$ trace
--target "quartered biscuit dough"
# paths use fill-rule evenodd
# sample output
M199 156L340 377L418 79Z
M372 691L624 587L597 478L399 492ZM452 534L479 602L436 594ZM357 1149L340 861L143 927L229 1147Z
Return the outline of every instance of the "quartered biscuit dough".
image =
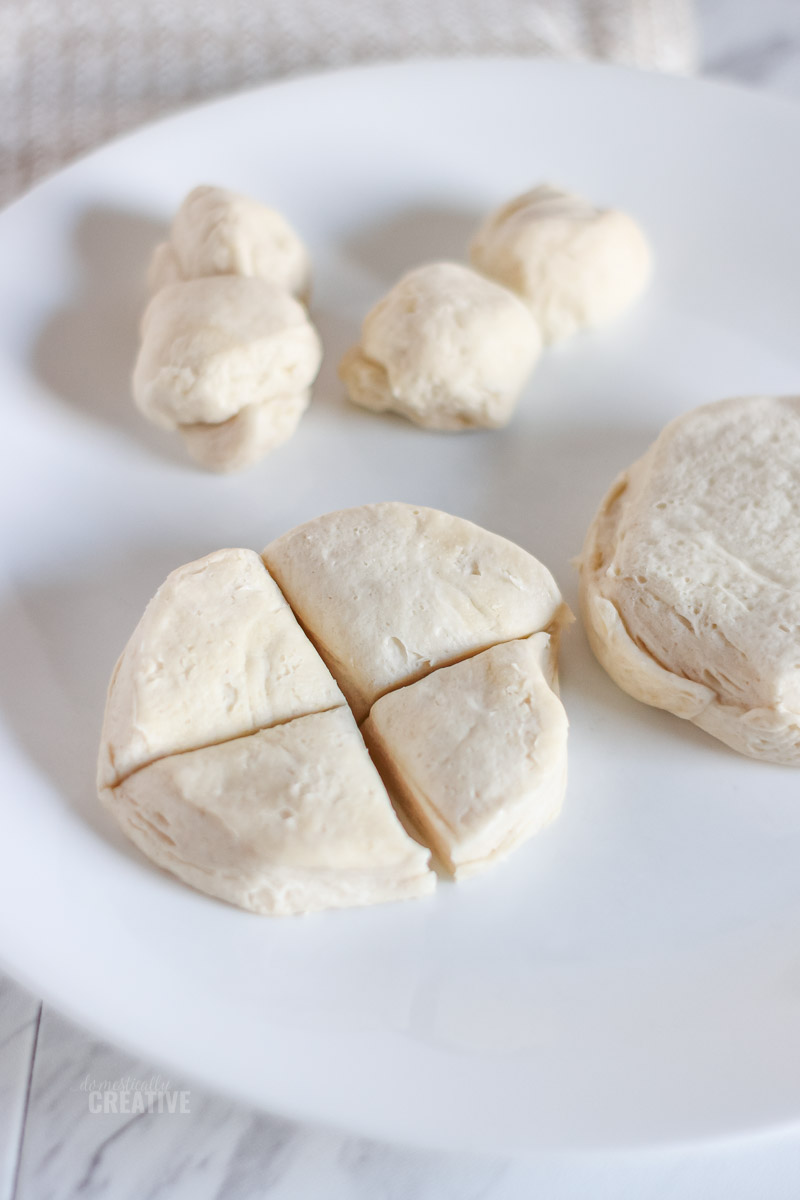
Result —
M201 890L259 912L294 912L422 895L434 884L427 852L403 830L355 722L363 719L401 811L457 875L469 873L511 850L556 814L564 788L566 719L554 691L558 635L569 614L548 571L522 549L461 519L433 510L389 502L327 515L294 530L267 547L262 560L248 550L223 550L173 572L146 610L111 678L98 765L98 792L131 838L151 859Z
M800 504L798 500L798 465L800 461L800 398L758 398L722 401L688 413L669 424L644 456L614 482L589 530L580 561L582 609L593 650L613 679L634 697L688 719L747 756L790 765L800 765Z
M647 283L651 269L651 253L643 232L632 218L622 211L596 208L582 198L545 184L507 203L487 218L470 245L470 258L475 268L522 296L540 326L545 342L558 342L582 327L599 325L617 316L637 298Z
M423 426L441 430L503 426L510 419L519 395L539 355L541 339L535 321L518 298L465 266L447 262L427 264L407 273L371 311L363 322L361 343L345 354L339 369L353 402L375 411L394 411Z

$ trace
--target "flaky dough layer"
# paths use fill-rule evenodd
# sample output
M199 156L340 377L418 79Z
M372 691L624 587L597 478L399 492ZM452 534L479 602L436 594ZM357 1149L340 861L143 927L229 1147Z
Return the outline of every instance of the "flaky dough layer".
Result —
M670 423L643 457L615 480L591 525L580 559L581 607L589 639L597 658L616 682L633 697L689 720L746 756L786 765L800 765L800 526L796 496L800 460L800 398L757 398L728 400L700 408Z

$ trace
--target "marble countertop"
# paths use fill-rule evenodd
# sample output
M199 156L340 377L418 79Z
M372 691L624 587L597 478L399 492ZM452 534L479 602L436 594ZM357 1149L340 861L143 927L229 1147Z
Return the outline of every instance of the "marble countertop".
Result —
M295 1200L320 1197L330 1200L511 1200L539 1196L552 1200L568 1197L704 1200L795 1200L800 1194L800 1129L698 1148L630 1154L546 1155L517 1159L464 1156L393 1147L268 1116L175 1079L162 1081L172 1097L187 1091L183 1112L91 1112L92 1081L150 1080L159 1070L87 1035L10 980L0 977L0 1200L55 1200L78 1196L144 1200L151 1197ZM800 98L800 3L788 0L697 0L704 74Z

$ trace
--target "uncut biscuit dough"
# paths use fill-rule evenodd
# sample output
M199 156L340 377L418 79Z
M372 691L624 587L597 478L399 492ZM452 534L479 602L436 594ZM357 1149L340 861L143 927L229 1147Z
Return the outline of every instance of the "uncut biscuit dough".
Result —
M358 721L362 721L377 698L401 684L412 682L437 668L498 643L550 629L556 640L561 626L571 618L553 578L541 563L516 545L465 520L431 509L389 502L334 512L299 526L271 543L263 552L264 561L339 684Z
M617 683L636 698L690 720L745 755L787 765L800 765L800 508L797 497L800 466L800 397L727 400L692 411L669 424L643 457L616 480L591 525L580 560L581 602L588 634L597 657Z
M310 390L294 395L280 396L266 402L248 405L226 421L216 424L199 423L179 426L179 430L189 454L201 465L211 470L222 472L239 470L251 465L270 451L282 444L293 435L310 401Z
M428 867L429 852L410 838L402 828L349 710L339 709L296 718L282 725L217 745L159 759L101 795L134 843L155 862L198 889L252 911L280 915L409 898L431 892L436 878Z
M421 426L441 430L503 426L510 419L520 392L539 355L541 340L535 320L515 295L466 267L452 263L431 263L408 272L365 317L360 344L348 351L340 365L340 373L354 402L375 411L395 411Z
M470 260L477 269L522 296L540 326L545 343L559 342L584 326L597 326L616 317L641 294L651 274L651 253L644 234L630 215L617 210L596 208L583 199L549 185L543 185L510 201L487 218L470 243Z
M142 318L142 340L133 376L134 401L145 416L167 430L198 423L215 424L227 421L249 405L306 392L318 373L322 355L319 337L302 305L282 290L262 280L225 275L176 283L162 288L152 298Z
M388 694L376 702L361 730L388 782L445 865L458 878L480 871L510 852L554 818L560 809L566 785L567 721L563 706L552 688L555 670L550 637L542 633L525 640L503 643Z
M342 695L258 555L247 549L220 550L172 572L148 605L114 670L109 688L101 738L97 781L101 787L111 786L153 759L233 738L296 716L345 704Z
M174 218L168 241L160 243L154 252L148 274L148 282L152 292L172 282L208 276L232 274L263 279L307 302L310 291L311 269L308 251L297 234L279 212L249 197L217 187L202 185L192 190L183 201Z

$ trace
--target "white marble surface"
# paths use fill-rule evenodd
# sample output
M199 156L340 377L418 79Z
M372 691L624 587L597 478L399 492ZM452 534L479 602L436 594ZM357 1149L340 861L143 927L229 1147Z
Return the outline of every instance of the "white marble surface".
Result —
M0 1197L13 1196L16 1184L23 1134L25 1128L31 1078L36 1052L42 1005L10 979L0 978Z
M86 1080L147 1080L160 1072L158 1063L141 1062L88 1036L9 980L0 979L0 1200L65 1200L69 1197L139 1200L164 1196L181 1200L245 1200L258 1197L284 1200L518 1200L542 1196L549 1200L580 1196L598 1200L796 1200L800 1195L800 1129L708 1147L641 1154L576 1156L542 1155L525 1159L478 1158L394 1148L260 1114L175 1079L161 1081L171 1096L188 1089L189 1112L92 1113ZM705 73L800 98L800 0L697 0Z
M575 1197L612 1200L795 1200L800 1193L800 1130L706 1148L623 1155L545 1155L514 1159L456 1155L388 1146L271 1117L190 1087L188 1113L100 1114L91 1112L84 1080L150 1079L159 1069L95 1040L45 1006L38 1021L40 1006L15 985L6 982L0 994L0 1032L19 1042L17 1051L0 1055L0 1111L3 1115L3 1173L0 1179L1 1200L65 1200L76 1196L109 1200L257 1200L534 1200L571 1200ZM186 1088L186 1081L171 1078L170 1089ZM19 1137L25 1109L24 1139Z

